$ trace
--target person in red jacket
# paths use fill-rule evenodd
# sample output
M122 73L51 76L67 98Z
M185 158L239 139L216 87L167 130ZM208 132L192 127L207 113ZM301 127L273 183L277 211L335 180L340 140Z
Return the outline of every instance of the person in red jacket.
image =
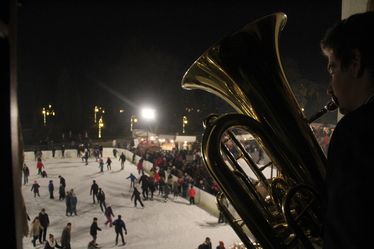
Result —
M144 170L143 167L143 163L144 159L142 158L141 158L138 163L137 166L139 176Z
M219 241L219 245L215 248L218 249L225 249L224 242L223 241Z
M38 170L38 175L41 175L42 173L42 168L45 168L43 163L42 162L41 158L38 158L37 161L37 165L36 166Z
M188 192L188 193L190 204L190 205L195 204L195 199L196 191L193 186L192 184Z

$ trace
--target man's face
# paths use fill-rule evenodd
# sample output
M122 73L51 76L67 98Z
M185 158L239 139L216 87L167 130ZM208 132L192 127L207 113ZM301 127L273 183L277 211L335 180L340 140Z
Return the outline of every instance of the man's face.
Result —
M342 69L340 60L337 59L331 49L325 49L324 53L328 59L328 63L327 68L331 78L330 83L328 87L327 92L330 96L332 96L337 103L339 107L339 111L343 114L347 114L355 109L356 95L355 86L355 78L350 65L347 69Z

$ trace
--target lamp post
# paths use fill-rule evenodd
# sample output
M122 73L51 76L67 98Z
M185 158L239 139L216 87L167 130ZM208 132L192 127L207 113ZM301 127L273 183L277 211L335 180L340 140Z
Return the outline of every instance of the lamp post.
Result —
M138 122L138 120L136 116L134 115L132 115L130 121L130 130L132 133L133 129L134 124Z
M101 112L99 113L105 113L105 111L102 107L94 106L94 122L96 125L97 121L97 113Z
M98 138L101 138L101 130L104 126L103 117L101 116L98 122Z
M142 118L147 121L147 122L152 121L154 120L156 116L156 112L155 109L147 107L141 110L141 114ZM149 125L147 128L147 143L149 143Z
M52 108L52 105L50 104L49 103L48 107L44 107L42 108L43 122L44 126L46 126L47 122L47 116L51 116L49 115L55 116L56 113L55 112Z
M185 128L188 123L188 120L186 116L183 116L182 121L182 131L183 135L185 132Z

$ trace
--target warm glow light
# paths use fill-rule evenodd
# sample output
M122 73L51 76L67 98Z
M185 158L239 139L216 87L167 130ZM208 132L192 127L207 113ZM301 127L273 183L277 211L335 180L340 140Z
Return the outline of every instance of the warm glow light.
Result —
M182 119L182 131L183 135L185 132L185 128L188 123L188 121L187 116L183 116Z
M49 103L48 108L44 107L42 108L43 122L44 126L48 125L47 124L47 116L51 116L49 115L55 116L56 114L54 110L52 109L52 105L50 104Z
M94 106L94 123L98 122L97 121L97 113L101 113L99 112L104 113L105 113L104 109L103 108L98 106Z
M132 115L130 121L130 130L132 133L133 129L134 124L138 122L138 120L136 116L134 115Z
M101 116L98 122L98 138L101 138L102 136L102 131L101 131L104 126L104 124L103 117Z

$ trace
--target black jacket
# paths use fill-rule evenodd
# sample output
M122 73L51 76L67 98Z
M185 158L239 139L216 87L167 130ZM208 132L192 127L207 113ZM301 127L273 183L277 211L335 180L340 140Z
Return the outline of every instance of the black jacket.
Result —
M134 197L139 199L140 197L140 193L135 186L134 189L133 193L131 197L131 199L132 201Z
M47 213L44 213L44 215L41 211L39 214L39 218L40 224L44 227L48 227L50 222L49 219L49 217Z
M328 153L328 164L326 182L326 210L324 228L324 249L347 248L353 249L358 248L365 248L372 243L372 233L370 228L373 221L373 206L371 203L372 189L373 191L372 178L374 170L373 162L374 156L374 102L364 105L352 112L345 115L338 123L331 138Z
M97 232L98 230L101 231L101 228L98 227L97 222L93 222L90 228L90 235L95 236L97 235Z
M127 230L124 222L122 219L118 219L114 221L113 224L116 232L121 232L122 228L124 229L127 234Z
M92 193L96 195L98 192L99 187L98 186L96 183L94 183L91 185L90 194L92 194Z

